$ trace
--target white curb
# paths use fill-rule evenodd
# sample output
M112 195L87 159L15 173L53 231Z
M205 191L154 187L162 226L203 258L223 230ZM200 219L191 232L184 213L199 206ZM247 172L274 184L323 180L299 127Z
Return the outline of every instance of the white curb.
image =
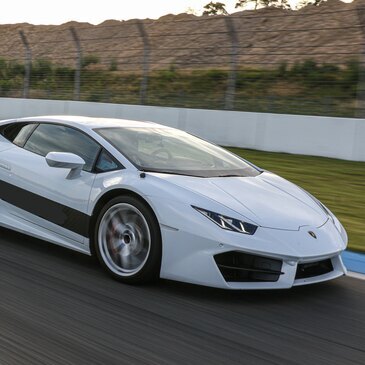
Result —
M348 271L347 276L354 278L361 279L361 280L365 280L365 274L364 274L353 272Z

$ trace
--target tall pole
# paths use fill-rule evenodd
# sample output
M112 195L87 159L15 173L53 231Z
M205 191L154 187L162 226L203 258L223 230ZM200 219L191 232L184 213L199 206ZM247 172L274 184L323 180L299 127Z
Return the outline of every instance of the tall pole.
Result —
M231 44L230 65L230 69L227 82L227 86L225 98L225 110L234 110L234 104L236 88L237 76L238 51L238 39L233 19L229 15L224 18L228 34L230 38Z
M148 87L149 68L150 48L150 44L147 32L146 31L144 25L142 21L138 21L137 24L138 29L143 41L143 71L140 89L140 103L141 105L145 105L147 103Z
M358 73L358 82L357 87L356 104L355 117L360 118L365 118L365 46L363 45L361 51L360 58ZM363 40L363 44L365 39L365 15L364 8L358 5L356 9Z
M82 54L81 43L77 33L74 27L71 27L70 29L76 48L77 53L75 69L74 84L74 100L80 100L80 95L81 75L81 70Z
M25 51L25 71L24 75L23 92L23 98L28 98L29 96L30 79L31 73L32 59L32 55L29 43L25 34L21 29L19 32Z

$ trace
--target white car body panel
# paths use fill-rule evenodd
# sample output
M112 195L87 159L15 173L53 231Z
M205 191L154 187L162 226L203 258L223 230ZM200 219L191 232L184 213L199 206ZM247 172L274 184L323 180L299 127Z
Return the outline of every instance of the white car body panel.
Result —
M70 231L25 211L3 201L1 201L0 208L0 225L6 228L15 230L21 233L59 245L85 254L90 255L89 244L84 242L87 240L81 235L74 234L74 239L70 238L73 232Z
M304 223L308 225L321 226L327 220L327 216L319 206L313 204L313 200L303 191L294 185L275 175L268 173L264 173L256 177L241 177L209 178L202 179L195 177L178 176L159 174L159 178L173 184L228 206L239 214L247 221L264 227L288 230L298 230ZM281 209L285 205L285 210Z
M125 169L97 174L82 171L76 179L66 179L70 169L49 167L45 158L16 146L0 135L0 182L43 198L66 209L68 214L90 221L98 202L105 194L117 190L130 191L144 199L152 209L160 225L163 245L162 252L161 277L169 279L227 289L263 289L284 288L324 281L346 274L340 255L347 245L346 233L341 234L324 210L301 188L272 173L265 172L255 177L224 177L204 178L157 173L141 173L132 163L93 130L100 127L131 126L142 128L150 123L68 116L64 117L49 117L23 118L18 121L58 123L79 129L94 139L123 165ZM85 253L90 254L90 238L83 221L70 223L73 229L67 229L67 225L54 219L46 219L35 207L36 214L6 201L0 197L0 225ZM226 282L214 260L215 255L233 251L282 260L282 274L277 282ZM222 229L191 207L196 206L259 226L254 235L247 235ZM333 270L327 274L303 279L295 279L298 264L318 261L332 259ZM15 121L2 121L0 125ZM168 128L154 124L155 128ZM312 231L316 238L307 233Z
M47 163L44 157L40 156L16 146L4 152L1 159L6 165L10 166L10 170L6 177L4 176L3 181L55 202L71 208L86 214L88 208L90 192L95 178L94 174L82 171L80 175L77 179L66 179L70 169L51 168ZM69 230L63 230L62 235L76 241L81 240L80 244L85 242L83 237ZM37 219L37 224L41 227L55 231L54 224L44 219ZM23 210L18 209L17 216L29 221L29 213Z

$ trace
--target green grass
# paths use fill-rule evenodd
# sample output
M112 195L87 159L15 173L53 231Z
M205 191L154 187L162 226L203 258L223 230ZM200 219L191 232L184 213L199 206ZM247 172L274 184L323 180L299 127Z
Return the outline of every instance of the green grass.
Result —
M352 250L365 252L365 163L348 161L319 157L267 152L235 148L228 148L232 151L257 165L262 168L272 171L298 185L308 191L324 203L340 220L346 229L349 236L349 244L348 248Z

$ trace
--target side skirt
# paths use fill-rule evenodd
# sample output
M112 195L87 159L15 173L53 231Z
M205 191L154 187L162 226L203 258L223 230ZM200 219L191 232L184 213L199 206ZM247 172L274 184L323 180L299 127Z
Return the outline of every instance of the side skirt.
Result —
M13 206L1 200L0 201L0 226L49 242L70 249L80 252L84 254L91 255L89 244L89 239L81 236L76 237L78 240L68 237L60 232L62 230L65 234L69 232L51 223L20 209ZM43 227L45 225L49 226L49 229ZM41 225L34 222L42 223Z

